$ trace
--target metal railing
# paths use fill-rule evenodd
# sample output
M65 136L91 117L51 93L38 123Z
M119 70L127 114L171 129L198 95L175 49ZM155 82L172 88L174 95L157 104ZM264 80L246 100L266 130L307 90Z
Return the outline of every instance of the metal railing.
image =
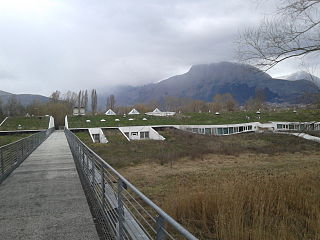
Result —
M54 130L54 127L45 131L39 132L25 138L21 139L17 141L0 147L0 184L9 176L11 172L15 169L35 150Z
M75 161L82 184L98 227L98 231L102 239L155 239L159 240L170 239L187 239L191 240L198 239L189 232L149 199L113 168L82 142L80 139L69 130L65 129L66 135Z

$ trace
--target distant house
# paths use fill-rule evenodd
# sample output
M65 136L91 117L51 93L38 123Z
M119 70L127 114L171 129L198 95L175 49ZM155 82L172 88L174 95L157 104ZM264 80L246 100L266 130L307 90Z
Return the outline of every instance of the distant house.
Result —
M111 109L110 109L104 114L107 115L116 115L116 113Z
M79 114L79 108L78 107L74 107L73 110L73 114L74 116L78 116Z
M175 115L175 112L164 112L160 111L157 107L153 112L149 112L145 113L146 115L153 116L171 116Z
M128 114L129 115L136 115L140 114L136 109L132 109Z
M80 107L79 110L79 114L81 115L85 115L86 113L86 112L84 107Z
M73 110L73 115L76 116L81 115L85 115L85 108L83 107L74 107Z

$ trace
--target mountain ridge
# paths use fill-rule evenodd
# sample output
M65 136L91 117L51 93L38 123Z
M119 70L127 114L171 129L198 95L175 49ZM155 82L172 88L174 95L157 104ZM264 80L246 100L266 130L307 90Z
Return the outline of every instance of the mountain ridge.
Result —
M312 74L305 71L297 71L297 72L287 75L279 77L281 79L292 81L302 80L306 80L310 81L314 83L319 87L320 87L320 78L313 75Z
M244 104L248 99L254 96L256 88L262 89L266 96L266 100L272 102L279 102L300 103L302 98L305 93L314 93L319 92L319 88L311 82L307 80L300 80L292 81L273 78L268 74L252 66L243 64L228 62L219 62L221 63L201 64L192 66L186 73L174 76L158 82L136 87L127 87L116 91L116 97L118 104L127 105L138 103L146 103L152 100L163 101L166 96L189 98L206 101L212 101L213 96L219 93L232 93L236 99L240 104Z
M3 105L5 105L12 96L15 96L20 103L24 106L25 106L29 105L35 101L42 103L49 101L49 98L45 96L37 94L15 94L0 90L0 99Z

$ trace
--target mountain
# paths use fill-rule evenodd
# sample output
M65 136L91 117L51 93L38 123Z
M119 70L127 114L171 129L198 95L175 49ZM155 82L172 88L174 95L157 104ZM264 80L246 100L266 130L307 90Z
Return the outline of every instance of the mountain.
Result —
M49 101L49 98L41 95L27 94L14 94L0 90L0 99L2 103L2 104L6 104L10 97L15 96L20 103L24 106L26 106L36 101L40 103L43 103Z
M299 71L292 74L280 77L278 78L287 80L291 81L304 80L306 80L310 81L314 83L319 87L320 87L320 78L317 77L307 72L303 71Z
M219 62L221 63L205 64L192 66L189 71L181 75L174 76L162 81L155 83L137 87L127 87L118 89L115 93L118 105L124 105L138 103L146 103L153 100L163 101L166 96L170 96L196 99L206 101L212 101L213 96L219 93L231 93L239 103L244 104L249 98L253 97L257 88L263 90L267 101L272 102L279 102L301 103L303 96L307 93L314 93L319 92L319 88L311 82L307 80L300 80L294 81L275 79L264 72L256 68L249 65L240 64L228 62Z
M0 90L0 97L3 96L9 96L13 94L3 91Z

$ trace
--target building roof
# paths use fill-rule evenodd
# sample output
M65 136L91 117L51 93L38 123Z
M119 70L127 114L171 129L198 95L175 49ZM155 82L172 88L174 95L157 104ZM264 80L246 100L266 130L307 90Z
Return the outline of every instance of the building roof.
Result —
M104 114L107 115L116 115L116 113L111 109L110 109Z
M128 114L128 115L139 114L140 114L134 107Z
M153 113L161 113L161 111L157 108L155 109L154 109Z

